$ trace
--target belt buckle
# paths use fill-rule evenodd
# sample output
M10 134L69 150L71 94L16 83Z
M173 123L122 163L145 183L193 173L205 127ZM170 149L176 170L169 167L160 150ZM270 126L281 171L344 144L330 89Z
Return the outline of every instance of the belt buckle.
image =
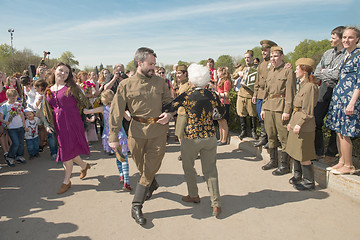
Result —
M150 118L148 119L147 120L147 124L154 124L155 123L155 119L154 118Z
M270 94L270 98L273 98L273 95L275 94Z

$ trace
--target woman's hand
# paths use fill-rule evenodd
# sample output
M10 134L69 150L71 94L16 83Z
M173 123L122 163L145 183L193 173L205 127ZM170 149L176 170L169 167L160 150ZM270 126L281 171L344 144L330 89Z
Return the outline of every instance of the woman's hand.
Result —
M84 107L83 112L85 115L90 114L89 111L89 109L85 108Z
M346 108L345 111L345 115L352 115L354 112L354 104L353 104L350 102Z
M299 125L295 125L293 129L293 133L295 134L299 134L301 127Z

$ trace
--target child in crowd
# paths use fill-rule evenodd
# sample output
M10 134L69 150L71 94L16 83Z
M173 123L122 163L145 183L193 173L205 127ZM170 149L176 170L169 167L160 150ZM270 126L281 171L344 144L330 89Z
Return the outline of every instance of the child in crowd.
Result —
M56 161L57 155L57 149L55 136L54 131L49 125L49 124L44 116L43 111L43 105L45 92L48 85L48 83L44 80L40 79L35 82L34 86L36 91L35 102L35 106L37 110L36 112L36 116L40 119L39 131L40 141L41 143L42 137L41 138L42 131L46 132L45 133L45 139L47 136L47 144L49 145L51 158Z
M101 100L104 105L94 109L84 109L83 112L85 114L89 114L102 113L104 117L104 129L102 137L102 140L104 151L109 153L113 153L113 151L110 147L108 143L109 131L109 118L110 108L111 102L115 94L109 89L101 92ZM122 189L127 191L131 191L132 189L129 184L129 172L128 159L127 152L129 151L128 147L127 136L125 132L123 126L120 131L118 136L119 138L119 142L121 146L122 152L125 157L125 161L120 163L119 159L116 159L117 166L120 174L120 183L125 182ZM125 113L125 119L130 120L130 114Z
M12 143L9 150L6 160L7 164L11 167L15 167L15 159L20 163L26 163L24 156L23 158L24 152L24 133L25 123L24 110L21 103L17 102L18 94L17 90L13 89L7 89L6 94L8 101L0 107L0 120L4 127L7 131Z
M24 111L26 119L25 122L25 137L27 148L29 154L29 158L32 159L39 156L39 136L38 127L40 123L40 119L37 117L35 117L35 113L34 113L32 108L28 107Z

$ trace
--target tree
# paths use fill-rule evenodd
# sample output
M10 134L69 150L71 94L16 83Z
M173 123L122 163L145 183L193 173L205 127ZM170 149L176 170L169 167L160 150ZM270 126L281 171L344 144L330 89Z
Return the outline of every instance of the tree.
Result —
M207 64L207 60L205 59L203 60L202 60L198 63L201 65L206 66Z
M177 64L180 65L184 65L188 66L191 64L188 62L184 62L186 61L179 60Z
M329 40L325 39L325 40L318 41L305 39L305 40L301 42L295 47L294 52L290 53L285 56L289 58L289 62L294 66L297 59L302 58L311 58L315 61L316 65L320 61L322 56L325 51L331 48L331 44Z
M74 59L74 55L69 51L67 51L63 53L59 59L59 61L67 64L72 68L73 68L79 65L79 62L78 61Z
M234 70L234 65L232 57L229 55L221 55L217 60L215 66L215 68L222 67L228 67L229 71L229 72L233 72Z
M125 70L128 71L135 71L136 70L135 65L133 60L129 62L126 66Z

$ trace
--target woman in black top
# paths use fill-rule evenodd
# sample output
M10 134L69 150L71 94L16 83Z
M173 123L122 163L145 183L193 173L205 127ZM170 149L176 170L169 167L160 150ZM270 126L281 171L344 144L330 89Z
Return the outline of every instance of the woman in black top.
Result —
M189 202L200 203L196 181L196 172L194 168L194 159L200 154L202 170L209 189L214 216L218 216L221 210L220 196L218 182L218 176L216 164L216 160L217 140L215 134L215 128L213 122L213 114L214 108L217 108L220 114L223 114L225 110L220 100L216 94L204 88L210 82L210 74L206 67L196 64L191 64L188 69L189 81L192 87L192 89L180 95L164 108L170 112L174 112L181 106L185 108L187 119L184 138L181 144L181 154L183 167L189 195L182 197L182 201Z

